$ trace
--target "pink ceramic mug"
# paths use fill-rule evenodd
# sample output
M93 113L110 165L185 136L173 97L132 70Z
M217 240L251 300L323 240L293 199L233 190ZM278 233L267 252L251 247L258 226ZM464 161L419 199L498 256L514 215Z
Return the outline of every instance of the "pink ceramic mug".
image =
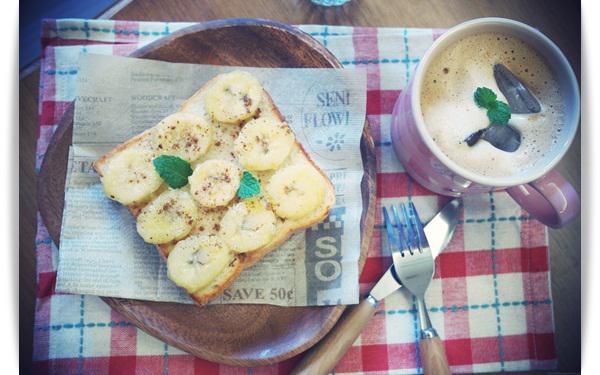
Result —
M561 227L578 215L580 208L580 199L572 185L553 169L567 151L575 136L579 123L580 107L579 90L577 80L566 58L555 44L538 30L519 22L501 18L480 18L462 23L449 30L434 42L421 60L408 87L401 93L395 105L392 118L391 135L394 150L407 172L421 185L436 193L451 196L459 196L505 189L517 203L543 223L554 228ZM421 111L420 96L422 82L429 65L443 50L464 37L483 32L499 32L517 37L536 49L547 61L553 69L565 101L564 125L557 144L547 153L546 157L531 168L517 175L505 177L492 177L479 175L462 167L448 158L439 148L427 131Z

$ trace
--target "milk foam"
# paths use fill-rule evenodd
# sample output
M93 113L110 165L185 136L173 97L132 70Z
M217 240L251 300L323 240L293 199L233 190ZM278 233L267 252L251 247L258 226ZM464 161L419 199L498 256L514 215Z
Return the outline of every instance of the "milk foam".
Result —
M444 50L429 66L422 85L421 98L421 109L428 132L443 152L452 160L463 167L480 175L495 177L516 175L532 167L549 152L556 143L563 124L564 103L558 85L550 68L542 57L532 48L520 40L503 34L495 33L483 33L464 38ZM518 150L512 153L501 151L482 139L472 147L468 146L464 140L467 136L489 124L485 110L476 106L473 95L477 87L488 87L498 95L498 99L508 103L496 84L493 74L493 66L497 63L502 63L525 84L537 98L543 108L539 114L513 114L509 124L521 131L521 145Z

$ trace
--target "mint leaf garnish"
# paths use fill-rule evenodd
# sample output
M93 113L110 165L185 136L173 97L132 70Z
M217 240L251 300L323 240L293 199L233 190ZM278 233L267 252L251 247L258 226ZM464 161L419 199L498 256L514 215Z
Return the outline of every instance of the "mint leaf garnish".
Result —
M487 115L492 124L496 124L503 125L507 124L511 117L511 110L507 103L497 100L497 95L490 89L486 87L478 87L474 94L474 98L475 102L479 107L487 109Z
M153 164L156 171L169 187L174 188L180 188L184 186L188 183L188 178L193 172L190 165L187 161L176 156L166 155L160 155L153 160Z
M506 125L511 117L511 111L509 106L505 103L500 101L496 101L496 104L494 108L488 109L487 115L491 123L501 125Z
M487 141L497 148L509 152L514 152L520 145L521 139L518 131L507 125L511 117L511 109L509 105L504 102L497 100L497 95L491 89L484 87L478 87L474 94L474 100L478 107L487 109L487 116L490 121L490 125L471 134L464 140L468 146L474 146L481 138ZM504 125L505 129L501 129Z
M495 107L497 99L497 95L490 89L486 87L478 87L474 94L474 98L475 102L479 107L487 109L491 109Z
M244 171L240 182L240 186L237 192L237 196L242 199L249 198L258 195L260 192L260 184L257 178L248 171Z

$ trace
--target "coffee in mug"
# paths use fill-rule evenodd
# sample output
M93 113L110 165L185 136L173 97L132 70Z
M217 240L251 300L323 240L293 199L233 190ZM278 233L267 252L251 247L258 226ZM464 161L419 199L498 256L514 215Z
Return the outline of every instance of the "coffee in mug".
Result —
M430 64L425 74L421 94L421 110L427 131L438 146L452 161L477 174L492 177L517 175L535 166L556 146L558 137L564 124L564 107L562 95L552 70L544 58L534 49L518 38L503 33L480 33L462 38L442 51ZM502 103L509 103L495 79L494 69L499 64L509 70L535 97L539 103L539 113L512 113L508 123L520 136L520 145L512 152L505 151L484 140L480 140L471 145L465 140L472 134L491 124L485 108L479 108L473 96L479 87L490 89Z

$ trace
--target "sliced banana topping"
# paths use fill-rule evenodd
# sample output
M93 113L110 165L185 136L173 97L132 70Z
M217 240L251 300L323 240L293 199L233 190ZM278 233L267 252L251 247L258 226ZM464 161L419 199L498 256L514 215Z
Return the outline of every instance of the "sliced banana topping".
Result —
M198 217L198 212L197 207L192 197L188 192L180 190L168 190L161 194L142 209L137 219L137 231L145 242L155 244L162 244L185 237L192 229Z
M111 158L101 179L105 193L112 199L117 201L125 205L132 205L143 201L147 198L161 186L162 180L152 165L153 153L137 148L130 148L118 153Z
M217 121L229 123L238 123L252 116L256 113L262 97L263 91L262 87L259 81L247 72L239 71L235 71L230 73L222 75L219 80L210 87L205 98L205 109L208 114Z
M212 127L200 116L192 113L178 112L167 117L161 121L157 127L157 133L154 140L154 147L158 154L162 154L175 155L189 162L193 162L206 153L212 143L213 133Z
M196 166L193 173L188 179L192 196L201 205L207 207L214 207L223 206L233 199L240 185L241 171L239 167L232 162L224 160L208 160Z
M252 120L245 124L234 144L234 150L240 162L247 170L260 171L275 169L286 159L290 152L294 143L295 137L288 125L272 117L263 117Z
M239 203L230 208L223 218L220 225L221 230L220 234L231 249L239 253L247 252L257 249L270 242L276 230L276 216L272 211L267 209L263 203L257 199L250 199Z
M321 203L324 196L325 188L322 176L316 171L308 165L293 165L284 168L278 171L272 176L265 189L267 196L273 207L276 214L282 218L295 219L301 218L316 209Z
M168 277L179 286L186 289L189 293L193 293L209 285L225 268L234 258L233 253L229 250L224 242L217 236L210 236L197 234L189 237L177 243L174 248L170 253L167 260Z

